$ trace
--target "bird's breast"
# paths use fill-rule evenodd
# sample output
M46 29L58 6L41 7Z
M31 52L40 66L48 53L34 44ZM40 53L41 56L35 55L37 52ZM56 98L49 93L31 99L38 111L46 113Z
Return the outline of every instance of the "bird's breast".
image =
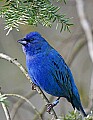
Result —
M40 56L35 56L30 58L26 58L26 62L28 71L29 74L32 79L33 82L37 84L37 85L48 93L52 95L60 97L58 96L63 95L65 95L61 92L63 92L61 88L59 86L54 77L52 73L55 71L55 68L53 68L52 64L49 60L49 56L47 56L47 57L43 55L38 55Z

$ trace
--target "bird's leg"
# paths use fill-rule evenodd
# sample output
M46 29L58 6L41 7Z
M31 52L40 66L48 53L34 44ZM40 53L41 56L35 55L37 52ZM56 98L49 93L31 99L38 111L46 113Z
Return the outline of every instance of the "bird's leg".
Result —
M52 108L58 104L59 102L60 97L58 97L53 103L49 103L45 106L47 106L47 112L50 114Z
M36 90L36 86L33 82L32 85L32 90Z

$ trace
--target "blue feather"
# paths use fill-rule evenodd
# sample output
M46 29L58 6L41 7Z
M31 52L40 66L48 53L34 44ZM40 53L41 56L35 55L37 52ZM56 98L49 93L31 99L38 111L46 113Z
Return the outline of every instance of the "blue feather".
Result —
M18 42L22 44L24 53L25 53L26 57L26 64L29 75L31 78L34 84L35 84L45 91L49 94L50 94L57 97L65 97L72 105L74 109L77 108L77 110L81 111L85 117L86 116L87 116L83 109L82 105L81 104L79 93L74 81L71 71L60 54L51 46L49 44L38 32L32 32L28 34L27 34L24 38L18 41Z

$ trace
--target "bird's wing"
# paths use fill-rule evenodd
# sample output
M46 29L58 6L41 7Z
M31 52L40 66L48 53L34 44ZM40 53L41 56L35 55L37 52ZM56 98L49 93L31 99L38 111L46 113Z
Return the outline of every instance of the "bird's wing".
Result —
M81 110L85 117L86 115L86 114L83 109L81 103L80 98L77 87L76 86L74 82L74 81L71 71L67 65L64 60L60 55L58 52L53 49L50 53L49 61L51 61L52 58L52 62L47 62L52 64L49 65L53 67L49 67L52 68L51 72L50 72L54 78L54 79L59 86L63 91L64 96L63 97L67 98L68 101L71 102L72 105L74 109L77 108L79 110Z
M59 86L64 92L64 98L65 96L68 100L69 102L73 93L72 87L72 83L73 79L71 72L69 68L66 64L64 60L58 52L54 50L52 50L49 55L48 57L49 59L48 64L50 64L50 72L54 78L54 79Z

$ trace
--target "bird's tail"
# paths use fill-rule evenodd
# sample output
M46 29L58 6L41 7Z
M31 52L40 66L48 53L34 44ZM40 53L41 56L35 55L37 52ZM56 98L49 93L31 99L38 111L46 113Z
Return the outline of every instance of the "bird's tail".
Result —
M74 109L76 108L77 110L81 111L85 118L86 116L87 118L87 115L84 110L81 104L80 99L79 100L74 96L75 97L71 99L71 102Z
M84 110L82 106L81 105L80 110L84 116L85 117L87 117L87 115Z

